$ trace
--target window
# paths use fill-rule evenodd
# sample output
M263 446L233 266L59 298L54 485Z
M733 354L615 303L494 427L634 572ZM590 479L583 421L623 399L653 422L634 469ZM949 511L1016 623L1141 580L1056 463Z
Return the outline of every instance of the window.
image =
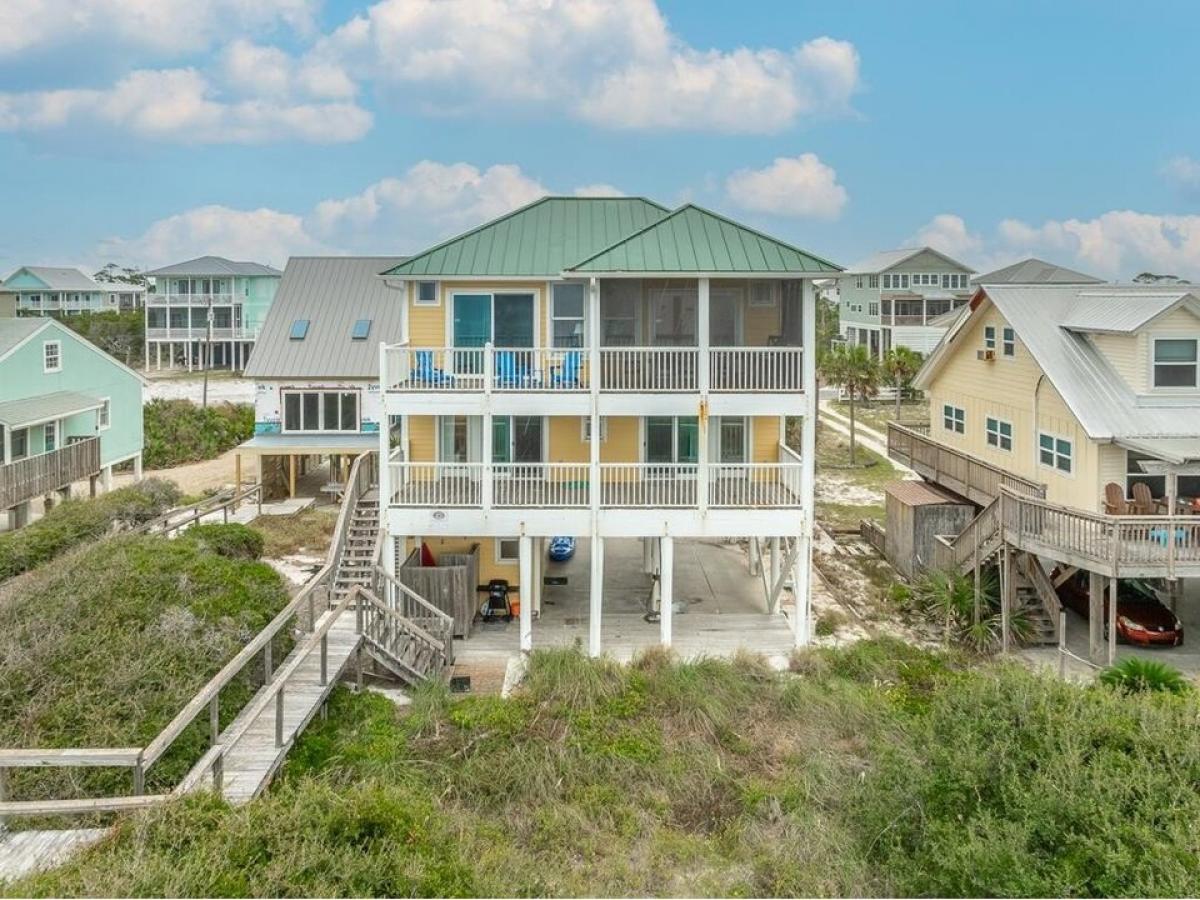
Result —
M946 403L943 408L943 423L945 430L951 431L960 434L965 433L965 410Z
M996 330L994 326L989 325L984 327L984 343L985 349L995 350L996 346Z
M43 425L44 435L44 452L49 453L55 450L57 446L57 438L58 430L56 422L48 422Z
M1040 433L1039 438L1039 460L1042 465L1067 474L1072 472L1073 447L1071 442L1047 433Z
M1156 338L1153 342L1153 384L1155 388L1195 388L1198 384L1198 339Z
M109 398L102 398L101 405L97 411L97 426L99 430L104 430L110 427L111 421L111 402Z
M417 284L415 304L426 306L439 306L438 287L437 282L433 281L422 281Z
M885 274L883 277L883 288L890 289L896 290L905 289L909 288L909 275L905 273L897 274Z
M289 335L290 340L305 340L310 324L310 320L306 319L298 319L293 321Z
M351 336L352 340L359 341L366 340L370 332L372 320L368 319L360 319L355 321L352 327Z
M877 289L879 286L879 275L870 275L868 279L868 285L870 288Z
M557 283L552 285L552 303L551 310L553 346L563 348L579 348L584 346L584 285L580 283Z
M650 416L645 419L645 462L660 463L695 464L698 459L699 434L697 417Z
M25 458L28 454L28 428L24 428L11 431L10 444L10 461L15 461Z
M962 289L967 287L967 275L964 273L943 273L941 277L941 287L951 289Z
M55 373L61 371L61 341L47 341L43 343L43 361L45 373Z
M587 416L581 418L581 441L588 444L591 440L591 418ZM607 441L607 417L600 417L600 439L602 443Z
M356 432L360 430L358 402L358 393L353 391L285 391L283 395L284 405L283 432L317 432L321 431L344 432Z
M777 305L775 283L768 281L761 281L751 283L749 304L751 307L764 308L773 308Z
M855 289L862 289L864 285L862 276L860 275L855 277Z
M438 451L438 459L442 462L467 462L471 456L471 431L467 416L444 416L439 419L440 435ZM476 458L481 454L482 444L480 440L475 443L479 449Z
M1011 327L1004 327L1002 330L1002 355L1008 357L1015 357L1015 330Z
M868 314L871 316L879 316L880 312L880 304L877 302L868 302Z
M495 541L495 557L497 563L515 563L519 562L519 538L497 538Z
M988 445L1004 451L1011 451L1013 443L1012 423L988 417L986 421L986 440Z

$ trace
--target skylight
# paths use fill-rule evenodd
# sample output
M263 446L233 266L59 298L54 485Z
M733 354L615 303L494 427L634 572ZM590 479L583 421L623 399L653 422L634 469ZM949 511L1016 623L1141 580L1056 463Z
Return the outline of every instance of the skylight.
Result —
M296 319L292 324L290 332L290 340L304 340L307 334L310 322L308 319Z
M353 325L351 334L352 340L366 340L370 332L372 320L368 319L358 319Z

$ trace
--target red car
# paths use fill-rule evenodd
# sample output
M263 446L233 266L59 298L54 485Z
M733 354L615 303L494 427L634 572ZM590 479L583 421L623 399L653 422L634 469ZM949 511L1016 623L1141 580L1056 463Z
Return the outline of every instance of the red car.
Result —
M1153 582L1140 579L1121 579L1118 584L1117 623L1118 642L1149 646L1178 646L1183 644L1183 625L1177 617L1159 598L1159 592ZM1064 606L1087 618L1089 614L1089 580L1087 572L1079 571L1058 587L1057 593ZM1104 636L1108 637L1108 591L1104 593ZM1059 573L1056 569L1051 578L1057 578Z

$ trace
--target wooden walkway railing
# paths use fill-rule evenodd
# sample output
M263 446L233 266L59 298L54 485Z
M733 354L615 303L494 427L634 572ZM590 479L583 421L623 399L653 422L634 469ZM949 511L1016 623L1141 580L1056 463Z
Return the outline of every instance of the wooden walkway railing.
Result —
M135 533L158 534L169 535L184 529L210 515L220 512L224 523L228 523L230 514L237 511L239 505L255 503L257 507L257 513L261 516L263 495L263 487L261 483L255 483L247 487L239 486L231 490L220 492L188 506L175 508L154 519L144 523L133 530Z
M0 467L0 511L29 500L63 488L77 481L96 476L100 471L100 437L88 437L68 444L50 452L27 457Z
M291 625L308 634L302 656L320 646L323 634L317 622L320 615L331 608L332 582L344 539L335 538L324 565L293 599L194 695L180 711L144 748L63 748L0 749L0 820L9 816L37 816L121 810L153 805L191 788L210 772L217 786L222 780L223 755L232 742L220 730L220 692L261 655L268 696L282 695L282 680L288 672L274 672L273 641ZM130 768L132 775L132 796L99 798L20 801L8 799L7 772L13 769L63 766ZM210 747L180 784L170 794L144 795L146 772L168 751L187 727L206 709L209 714ZM356 501L370 487L370 468L376 465L374 453L366 453L355 459L350 478L351 485L340 512L335 535L344 535ZM250 702L261 703L262 690ZM324 621L331 624L338 617L330 616Z
M888 451L889 457L909 467L928 480L945 487L981 506L986 505L998 496L1003 488L1034 497L1045 497L1046 485L1025 478L975 458L963 452L940 443L913 429L891 422L888 425Z

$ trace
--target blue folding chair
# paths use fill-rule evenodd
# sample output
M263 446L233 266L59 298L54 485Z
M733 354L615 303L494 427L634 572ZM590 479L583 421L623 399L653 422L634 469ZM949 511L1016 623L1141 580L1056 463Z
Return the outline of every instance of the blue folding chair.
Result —
M415 363L411 375L411 379L414 384L424 387L435 387L453 383L453 377L434 365L434 356L432 350L420 350L415 352Z
M556 388L580 387L581 362L582 354L578 351L570 351L564 355L562 365L552 374L552 385Z
M511 350L497 350L495 356L496 385L500 387L516 388L530 385L533 380L528 368L518 356L518 352Z

